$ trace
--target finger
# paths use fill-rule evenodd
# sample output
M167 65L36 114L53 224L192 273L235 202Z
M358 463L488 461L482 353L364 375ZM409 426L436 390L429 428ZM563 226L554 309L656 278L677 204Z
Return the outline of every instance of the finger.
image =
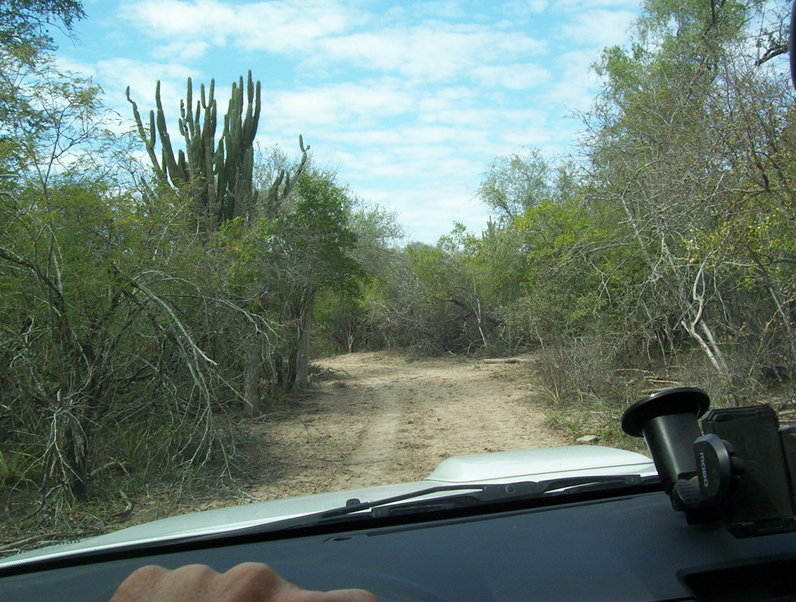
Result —
M288 593L294 591L301 591L298 587L285 580L266 564L251 562L245 562L231 568L220 576L218 580L214 583L213 594L217 599L234 600L278 600L280 594Z
M224 583L224 589L220 592L236 600L260 600L267 599L276 602L376 602L376 597L369 592L359 589L343 589L326 592L310 591L284 579L269 566L261 563L246 562L235 566L222 575ZM234 591L237 597L229 595Z

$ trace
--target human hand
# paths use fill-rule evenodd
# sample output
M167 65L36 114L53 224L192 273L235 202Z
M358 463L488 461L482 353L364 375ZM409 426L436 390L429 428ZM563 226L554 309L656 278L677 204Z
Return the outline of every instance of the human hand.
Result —
M187 565L171 571L154 565L142 567L131 574L116 590L111 602L158 601L174 601L271 602L376 602L375 596L363 590L352 589L318 592L305 590L285 580L266 564L247 562L237 565L221 575L207 565Z

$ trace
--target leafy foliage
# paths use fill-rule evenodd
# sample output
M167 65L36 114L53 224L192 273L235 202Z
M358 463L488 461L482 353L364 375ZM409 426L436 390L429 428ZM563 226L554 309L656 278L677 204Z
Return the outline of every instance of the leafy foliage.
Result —
M70 31L75 21L85 17L81 2L77 0L1 0L0 5L0 45L7 51L32 61L38 52L52 50L52 39L48 32L48 27L63 27L66 31Z

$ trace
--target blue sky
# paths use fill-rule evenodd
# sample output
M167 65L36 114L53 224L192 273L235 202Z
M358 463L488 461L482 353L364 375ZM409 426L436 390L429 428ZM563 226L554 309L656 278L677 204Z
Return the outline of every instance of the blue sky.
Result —
M65 67L92 75L106 92L106 104L128 118L131 112L123 94L127 85L143 112L152 106L156 79L162 81L165 110L176 116L188 75L197 84L215 78L220 107L225 108L230 83L250 69L263 86L263 106L258 137L261 148L277 145L289 155L297 155L299 133L311 147L316 165L337 171L340 181L366 201L395 211L410 240L435 241L459 220L476 233L484 227L489 211L476 197L477 187L494 157L520 151L523 146L537 147L552 158L569 154L581 127L573 113L589 109L599 84L590 68L604 46L627 42L629 25L638 13L639 0L542 0L406 2L291 0L261 2L238 0L84 0L87 18L76 26L77 44L60 39L59 59Z

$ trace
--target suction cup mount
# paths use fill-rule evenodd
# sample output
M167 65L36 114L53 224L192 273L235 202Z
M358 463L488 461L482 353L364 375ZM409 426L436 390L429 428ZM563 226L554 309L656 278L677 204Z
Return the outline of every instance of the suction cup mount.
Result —
M697 419L708 410L710 403L708 395L701 389L690 387L680 387L658 392L635 403L624 412L621 421L623 431L631 436L644 437L664 486L666 492L670 493L675 482L695 476L697 471L693 449L694 441L701 435Z

